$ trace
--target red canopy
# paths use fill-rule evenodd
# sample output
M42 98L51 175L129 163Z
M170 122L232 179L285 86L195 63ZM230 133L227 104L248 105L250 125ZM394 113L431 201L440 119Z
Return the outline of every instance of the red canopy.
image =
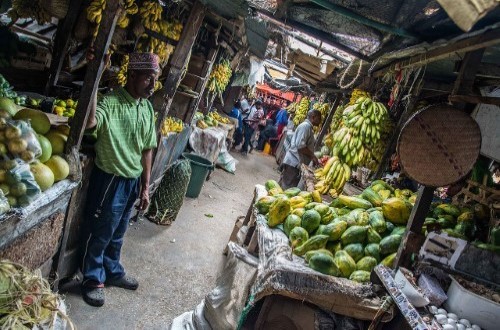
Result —
M256 84L256 89L262 92L270 94L278 98L284 99L289 101L292 102L294 101L296 97L294 92L282 92L282 91L271 88L269 85L265 84ZM296 101L300 100L300 95L297 95L297 99Z

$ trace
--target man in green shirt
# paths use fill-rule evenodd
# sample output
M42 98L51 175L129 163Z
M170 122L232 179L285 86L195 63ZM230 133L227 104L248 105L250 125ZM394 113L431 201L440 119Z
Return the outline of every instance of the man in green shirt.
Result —
M99 102L94 98L86 127L97 139L95 146L96 156L94 169L90 179L85 216L90 232L85 248L82 269L83 276L82 295L85 301L92 306L102 306L104 302L104 284L132 290L138 289L138 281L125 273L124 269L120 262L120 253L133 206L139 197L139 210L145 210L149 204L149 188L152 157L152 149L156 147L156 134L152 104L147 100L153 93L156 80L160 71L158 58L155 54L145 53L134 53L129 55L128 77L126 86L115 90L103 97Z

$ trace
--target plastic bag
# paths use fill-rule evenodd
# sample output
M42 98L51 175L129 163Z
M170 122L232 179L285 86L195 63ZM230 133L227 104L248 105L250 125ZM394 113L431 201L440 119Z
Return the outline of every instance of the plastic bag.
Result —
M4 214L5 213L10 210L10 205L7 198L5 196L2 190L0 190L0 216Z
M15 158L19 158L29 163L33 161L42 154L42 150L36 134L28 122L20 120L5 120L0 122L0 154L7 156L12 159Z
M20 159L16 159L14 160L5 160L1 162L1 164L5 170L5 176L4 183L0 184L0 188L6 196L11 207L25 207L32 203L37 198L41 192L41 190L36 181L32 173L31 173L29 164Z

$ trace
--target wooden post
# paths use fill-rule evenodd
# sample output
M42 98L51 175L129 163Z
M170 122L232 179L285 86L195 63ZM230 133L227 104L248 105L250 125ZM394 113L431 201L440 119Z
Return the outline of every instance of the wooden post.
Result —
M201 101L210 76L215 59L219 51L219 47L215 48L212 48L209 52L207 59L202 69L201 76L204 78L198 81L195 87L195 91L199 93L199 96L191 102L191 104L184 118L185 123L190 123L195 113L198 109L199 105Z
M465 96L469 95L470 96L474 94L473 89L474 81L479 68L485 49L481 48L473 51L467 52L464 57L461 63L457 78L455 81L453 89L449 99L451 102L455 102L454 106L464 109L467 107L467 99L455 97L459 95Z
M336 98L332 106L331 107L327 117L324 122L323 126L320 131L315 143L315 150L318 150L321 146L323 139L327 132L330 126L335 113L340 103L343 99L343 94L337 92L336 97Z
M80 144L84 133L92 101L97 91L101 75L104 69L104 59L107 52L113 36L119 12L121 11L119 0L108 0L106 7L102 15L102 19L96 39L93 45L95 50L94 59L88 63L87 69L74 118L72 124L72 128L66 146L66 153L70 153L73 148L79 149Z
M411 263L411 254L418 252L426 237L421 232L421 230L433 199L435 189L431 187L421 186L418 191L417 199L411 213L407 226L406 232L398 250L395 265L398 266L409 267Z
M171 64L169 69L166 73L167 78L159 94L159 99L163 100L160 106L157 110L158 114L156 125L158 141L161 141L160 130L161 124L168 113L175 93L180 82L180 79L187 67L191 51L204 18L206 8L201 2L196 1L191 10L190 14L182 32L179 42L174 51L171 58Z
M78 16L81 12L83 0L71 0L66 17L58 24L56 35L54 42L54 47L52 59L49 71L49 77L46 85L45 92L46 95L50 95L52 89L57 83L58 79L69 45L71 39L71 35L77 21Z

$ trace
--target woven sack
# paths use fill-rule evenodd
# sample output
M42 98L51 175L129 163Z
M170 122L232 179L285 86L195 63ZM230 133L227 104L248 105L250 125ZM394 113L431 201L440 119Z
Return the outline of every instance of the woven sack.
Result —
M183 159L175 162L166 172L154 194L151 200L151 205L148 211L147 218L153 222L162 225L170 225L175 220L180 209L183 203L184 197L186 193L191 174L191 166L189 160Z

